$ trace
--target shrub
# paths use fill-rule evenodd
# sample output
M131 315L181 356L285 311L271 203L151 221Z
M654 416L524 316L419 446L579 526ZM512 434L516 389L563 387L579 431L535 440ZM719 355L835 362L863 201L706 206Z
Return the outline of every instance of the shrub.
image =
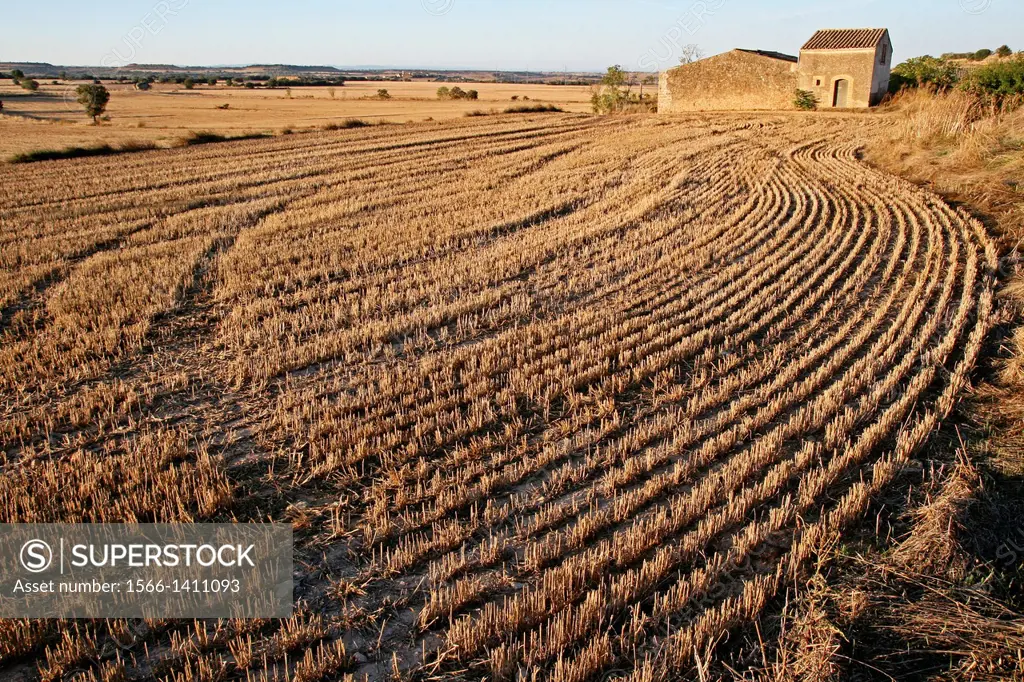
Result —
M13 69L10 73L11 79L17 82L25 78L24 72L19 69Z
M451 99L451 92L449 88L445 86L443 86L437 89L437 98L440 100L446 100Z
M189 90L193 89L195 85L195 81L191 78L186 78L182 83L185 89Z
M390 99L391 96L388 90L382 88L377 90L377 98L383 100Z
M564 110L554 105L536 104L534 105L517 105L505 109L504 113L508 114L531 113L546 113L563 112Z
M366 127L370 126L371 124L363 120L354 118L350 118L338 123L332 122L324 125L322 129L326 131L332 131L344 129L348 129Z
M795 92L794 104L797 109L808 111L817 110L819 103L819 101L812 91L797 89Z
M465 98L469 100L479 100L479 95L478 90L472 89L465 92Z
M105 87L101 85L91 84L93 85L80 85L76 90L77 100L85 109L87 115L93 117L94 123L98 123L98 120L105 110L110 97L109 93Z
M23 78L20 82L21 87L28 91L33 92L37 91L39 88L39 83L32 79L27 78Z
M971 58L975 61L982 61L986 59L993 54L993 51L989 49L981 49L976 52Z
M10 158L10 163L28 163L49 160L55 160L96 156L103 156L124 153L128 153L156 149L157 145L151 141L124 141L115 147L108 144L102 144L90 147L69 147L62 150L39 150L18 154Z
M177 139L177 146L191 146L212 143L243 140L260 139L270 137L270 135L263 133L246 134L234 136L228 136L208 131L189 131L186 135Z
M940 90L945 90L955 86L959 79L956 67L945 58L941 59L927 55L920 57L912 58L894 67L890 81L890 91L895 93L907 87L915 87L930 86Z
M1003 61L987 65L976 70L967 76L961 84L962 88L966 91L973 94L1001 102L1007 98L1024 95L1024 57L1011 60Z
M1003 45L996 50L996 54L1001 58L1006 58L1012 56L1013 52L1011 48L1007 45Z
M207 84L211 86L216 86L218 82L218 79L214 77L211 77L207 79Z
M150 83L146 81L141 81L135 84L135 89L142 91L150 91L151 87Z

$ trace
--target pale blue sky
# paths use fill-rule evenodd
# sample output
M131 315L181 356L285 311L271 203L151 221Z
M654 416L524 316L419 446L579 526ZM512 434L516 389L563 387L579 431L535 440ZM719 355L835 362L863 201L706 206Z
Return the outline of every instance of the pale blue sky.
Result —
M680 45L697 42L708 55L739 47L795 52L817 27L890 27L898 61L915 55L998 47L1019 39L1024 44L1024 3L1020 0L526 0L291 0L287 3L252 0L51 0L5 2L0 25L0 61L43 61L62 64L119 65L124 61L189 65L272 63L534 70L597 70L615 62L630 70L654 70L677 64Z

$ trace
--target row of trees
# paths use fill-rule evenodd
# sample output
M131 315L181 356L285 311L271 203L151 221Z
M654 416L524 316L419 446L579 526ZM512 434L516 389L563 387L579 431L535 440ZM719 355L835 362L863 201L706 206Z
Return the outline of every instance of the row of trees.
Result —
M986 48L975 52L955 53L946 53L941 56L945 59L958 59L972 61L983 61L994 54L1002 58L1006 58L1013 55L1013 50L1007 45L1002 45L994 51Z
M477 100L479 95L477 90L470 90L466 91L458 86L450 88L443 86L437 90L437 98L440 100Z

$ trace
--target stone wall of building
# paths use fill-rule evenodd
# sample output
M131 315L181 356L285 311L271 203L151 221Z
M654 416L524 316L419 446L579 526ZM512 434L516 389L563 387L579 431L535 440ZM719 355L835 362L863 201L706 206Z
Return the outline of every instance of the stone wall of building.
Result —
M742 50L734 50L723 54L662 72L660 76L658 113L686 112L709 110L767 110L792 109L798 78L796 63Z
M848 108L866 108L878 104L887 91L890 75L891 47L886 40L876 48L867 50L807 50L800 52L799 87L814 93L823 109L833 107L836 83L840 78L849 82Z

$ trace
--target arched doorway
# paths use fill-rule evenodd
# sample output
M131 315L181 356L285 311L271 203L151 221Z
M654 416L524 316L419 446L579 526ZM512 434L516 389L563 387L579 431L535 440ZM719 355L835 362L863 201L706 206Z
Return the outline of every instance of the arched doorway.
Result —
M840 79L835 82L834 90L833 107L840 108L848 108L849 85L849 81L845 79Z

